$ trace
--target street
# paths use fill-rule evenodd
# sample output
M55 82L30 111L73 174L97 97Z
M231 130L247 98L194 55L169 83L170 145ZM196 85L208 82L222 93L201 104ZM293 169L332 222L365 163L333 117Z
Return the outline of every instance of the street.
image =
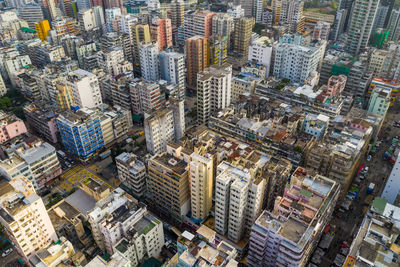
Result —
M14 249L13 247L13 252L10 253L10 254L3 258L2 256L0 259L0 266L11 266L15 267L17 263L16 262L20 256L16 251L15 247Z
M375 183L375 192L371 195L375 196L379 196L383 190L393 166L387 161L383 160L383 153L390 147L392 138L400 134L400 129L392 126L393 121L400 120L400 115L396 112L400 109L398 101L395 106L391 107L388 112L387 116L381 131L381 136L382 142L375 154L369 162L365 157L363 165L369 167L369 170L364 180L361 181L359 195L353 203L349 211L344 213L335 212L330 224L336 226L336 233L327 253L324 256L320 266L325 267L332 266L334 259L339 252L342 244L345 240L350 245L354 237L357 233L368 206L364 201L367 196L367 189L370 183ZM386 137L391 138L388 143L384 142Z

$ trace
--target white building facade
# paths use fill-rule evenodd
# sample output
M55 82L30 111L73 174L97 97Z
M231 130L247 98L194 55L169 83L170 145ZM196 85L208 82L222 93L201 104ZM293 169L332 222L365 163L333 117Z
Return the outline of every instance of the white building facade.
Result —
M141 43L139 47L140 60L140 64L142 76L145 80L152 81L158 81L160 76L159 73L159 62L158 53L159 55L158 45L155 41L151 43Z
M266 79L269 75L270 69L273 50L272 42L270 41L268 37L261 37L252 41L251 45L249 47L248 60L251 61L264 65L266 68L267 75Z
M147 151L154 155L160 153L167 151L167 144L172 141L173 141L175 136L174 117L172 110L167 108L152 113L152 114L145 118L144 125L146 139Z
M101 93L97 76L85 70L79 69L69 73L65 80L66 85L70 86L74 96L75 103L81 108L95 108L99 107L102 103Z
M214 111L225 108L229 106L231 102L231 90L232 70L232 66L228 64L225 64L220 66L212 66L197 74L197 108L198 120L200 124L206 124Z

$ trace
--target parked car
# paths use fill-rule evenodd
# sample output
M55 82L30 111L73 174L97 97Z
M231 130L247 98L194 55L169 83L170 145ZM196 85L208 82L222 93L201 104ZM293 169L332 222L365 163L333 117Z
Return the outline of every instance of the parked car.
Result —
M13 250L14 249L10 248L8 249L2 253L2 256L3 258L9 255Z
M361 171L360 174L363 174L364 176L368 173L369 169L369 167L368 166L364 167Z

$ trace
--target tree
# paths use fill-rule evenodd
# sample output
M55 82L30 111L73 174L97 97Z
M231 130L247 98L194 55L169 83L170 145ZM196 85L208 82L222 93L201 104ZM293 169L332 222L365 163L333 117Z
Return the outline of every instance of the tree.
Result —
M275 89L275 90L280 91L286 86L284 84L280 84L276 86Z
M259 23L255 23L255 25L253 29L253 32L256 32L257 34L261 34L262 30L265 29L265 25Z
M25 115L23 111L23 108L21 106L17 106L17 107L12 108L12 110L11 110L13 114L17 116L19 118L23 120L26 120Z

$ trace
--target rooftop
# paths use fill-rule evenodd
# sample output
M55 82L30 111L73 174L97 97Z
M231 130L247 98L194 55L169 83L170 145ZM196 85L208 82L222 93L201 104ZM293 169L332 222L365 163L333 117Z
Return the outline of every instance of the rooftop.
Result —
M231 261L236 257L237 253L236 249L225 241L220 241L214 238L215 232L203 225L197 232L195 235L186 231L178 238L178 242L187 248L185 252L179 256L181 261L187 264L192 265L196 262L198 262L199 266L210 267L217 267L215 266L227 267L234 262ZM206 235L202 235L202 233Z
M370 210L365 217L352 244L348 259L356 259L355 266L363 266L367 260L377 266L394 267L399 265L398 256L400 245L399 233L400 219L400 208L390 204L384 199L378 197L375 198Z
M164 154L158 154L152 157L150 160L160 165L164 168L170 169L171 170L179 175L182 175L187 172L187 165L188 165L184 160L176 158L176 157L167 153L162 153Z
M290 217L287 221L283 223L278 233L282 236L289 240L290 240L295 243L298 243L307 229L308 225L306 225L302 222Z
M78 188L77 190L65 199L65 201L85 216L91 211L93 210L96 204L96 200L91 196L85 192L81 189Z

